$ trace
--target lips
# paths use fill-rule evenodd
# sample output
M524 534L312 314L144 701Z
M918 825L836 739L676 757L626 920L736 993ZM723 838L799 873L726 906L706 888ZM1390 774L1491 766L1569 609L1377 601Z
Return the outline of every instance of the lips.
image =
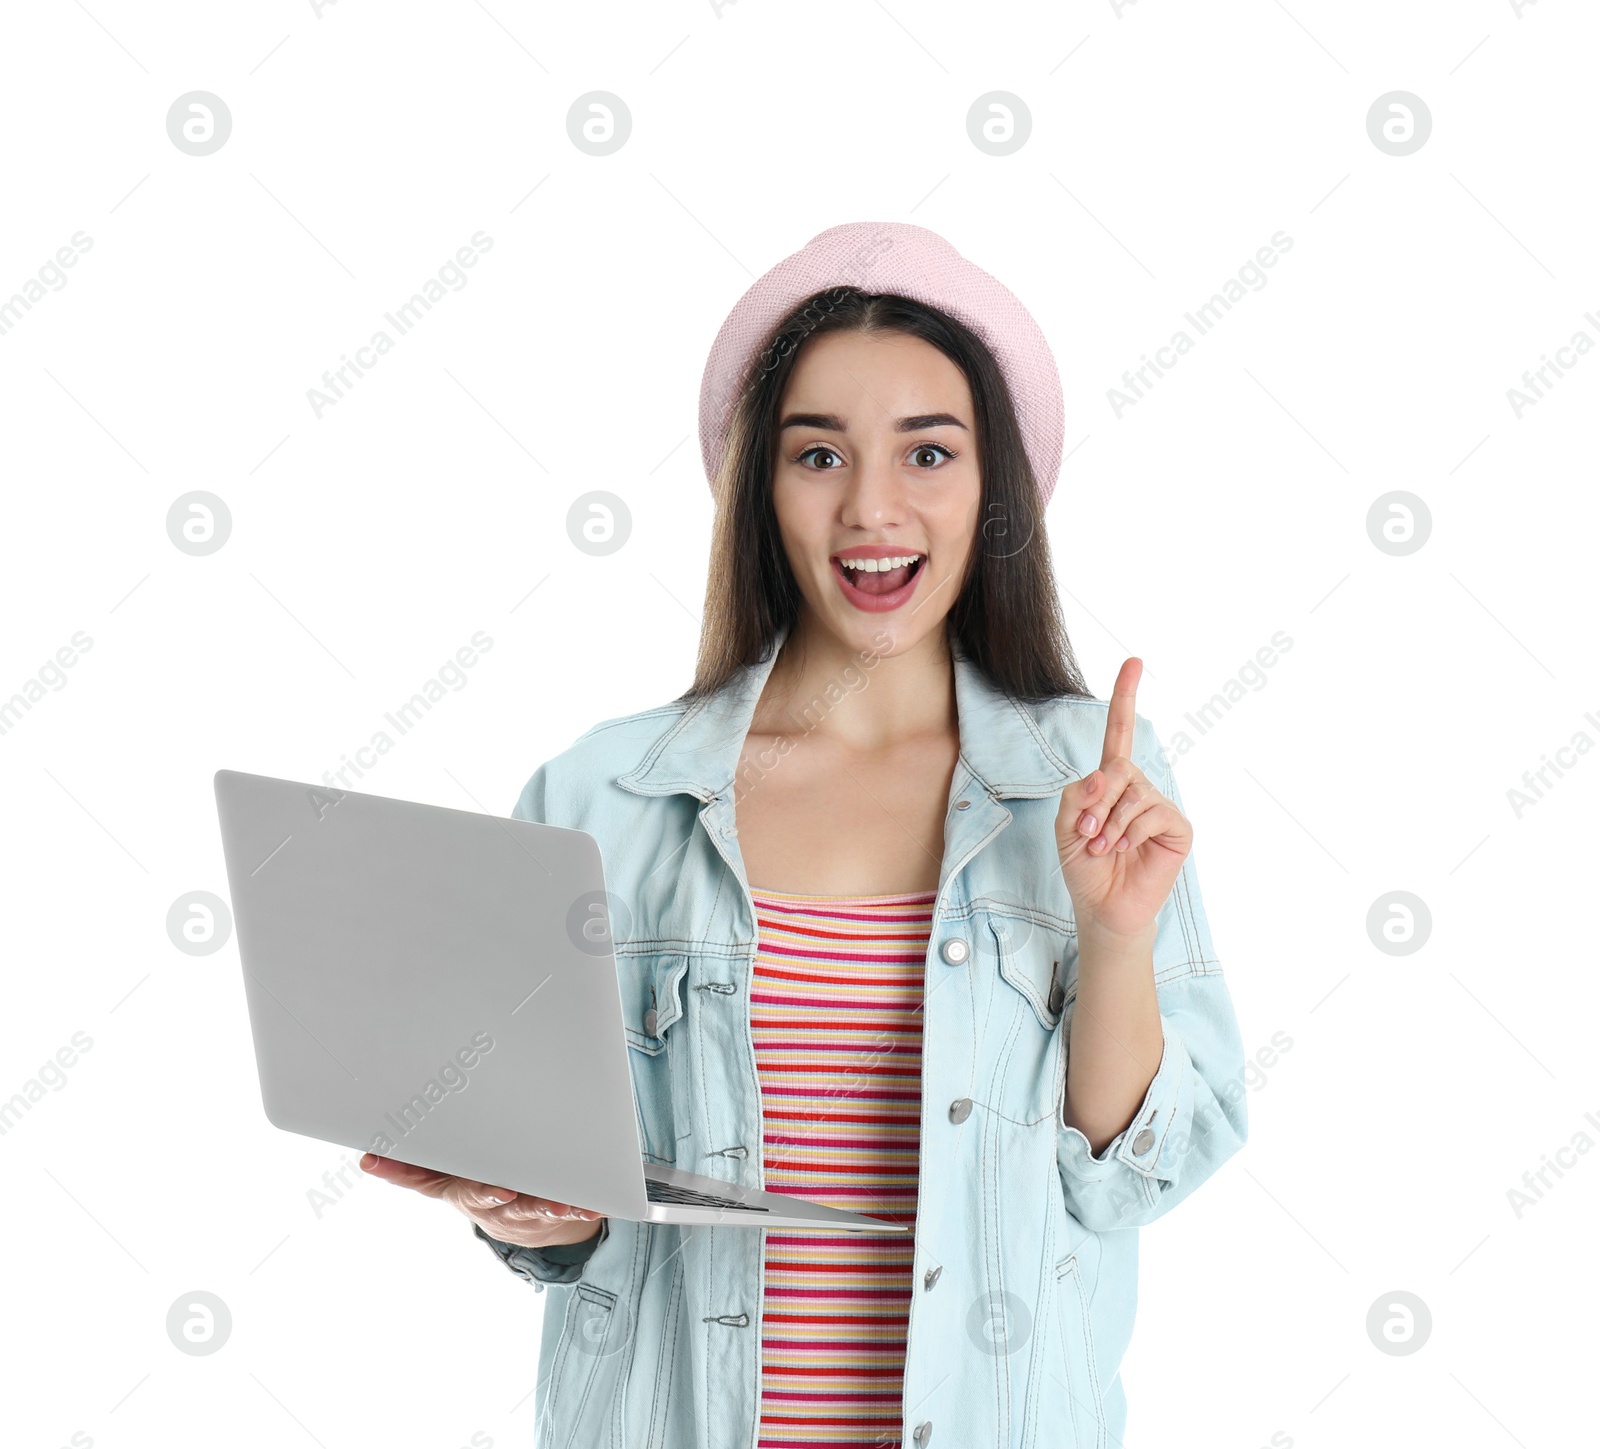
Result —
M912 597L926 563L926 556L920 556L911 564L886 571L869 573L844 567L837 557L830 560L831 569L845 598L856 608L866 612L888 612L903 606Z

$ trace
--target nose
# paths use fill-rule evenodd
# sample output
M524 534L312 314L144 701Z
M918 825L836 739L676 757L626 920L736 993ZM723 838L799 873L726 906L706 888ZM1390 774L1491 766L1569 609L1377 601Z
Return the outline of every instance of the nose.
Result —
M908 486L893 455L870 448L852 471L841 505L842 521L849 525L873 528L904 522Z

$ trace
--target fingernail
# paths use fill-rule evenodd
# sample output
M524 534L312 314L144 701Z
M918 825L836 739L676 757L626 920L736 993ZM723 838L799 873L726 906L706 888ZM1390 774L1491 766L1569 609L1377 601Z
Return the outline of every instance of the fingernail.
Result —
M1129 847L1129 842L1128 837L1124 836L1119 839L1115 848L1119 851L1126 851Z
M1080 818L1078 827L1081 833L1087 835L1094 835L1097 829L1097 819L1091 814L1085 813Z

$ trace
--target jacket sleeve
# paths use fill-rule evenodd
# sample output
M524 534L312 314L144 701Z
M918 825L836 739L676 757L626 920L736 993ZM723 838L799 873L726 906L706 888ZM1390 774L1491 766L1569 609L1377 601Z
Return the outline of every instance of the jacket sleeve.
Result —
M1057 1156L1068 1209L1085 1227L1095 1231L1142 1226L1163 1215L1208 1179L1247 1140L1243 1049L1234 1010L1211 939L1191 850L1158 917L1153 959L1163 1039L1161 1062L1130 1124L1095 1157L1084 1133L1064 1122L1065 1098L1057 1115ZM1152 781L1182 810L1182 800L1170 766L1148 720L1137 717L1135 757ZM1068 1042L1070 1017L1063 1017L1060 1028Z
M509 1269L542 1291L543 1283L571 1284L580 1280L585 1263L609 1235L609 1218L600 1218L600 1232L590 1239L576 1244L555 1244L539 1249L511 1245L494 1238L475 1223L473 1227L474 1234L486 1243Z
M580 1280L586 1262L609 1236L609 1219L600 1218L600 1231L592 1238L576 1244L556 1244L540 1249L512 1245L494 1238L474 1222L473 1233L488 1245L509 1269L541 1290L544 1283L570 1284ZM549 823L545 809L546 766L541 765L527 783L511 812L512 819Z

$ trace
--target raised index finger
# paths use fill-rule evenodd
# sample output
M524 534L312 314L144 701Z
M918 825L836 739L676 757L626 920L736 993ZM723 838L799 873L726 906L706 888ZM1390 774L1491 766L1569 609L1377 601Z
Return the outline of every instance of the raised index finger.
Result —
M1127 658L1120 670L1109 702L1101 766L1105 767L1114 757L1131 758L1135 725L1135 696L1137 685L1142 673L1142 661L1136 657Z

